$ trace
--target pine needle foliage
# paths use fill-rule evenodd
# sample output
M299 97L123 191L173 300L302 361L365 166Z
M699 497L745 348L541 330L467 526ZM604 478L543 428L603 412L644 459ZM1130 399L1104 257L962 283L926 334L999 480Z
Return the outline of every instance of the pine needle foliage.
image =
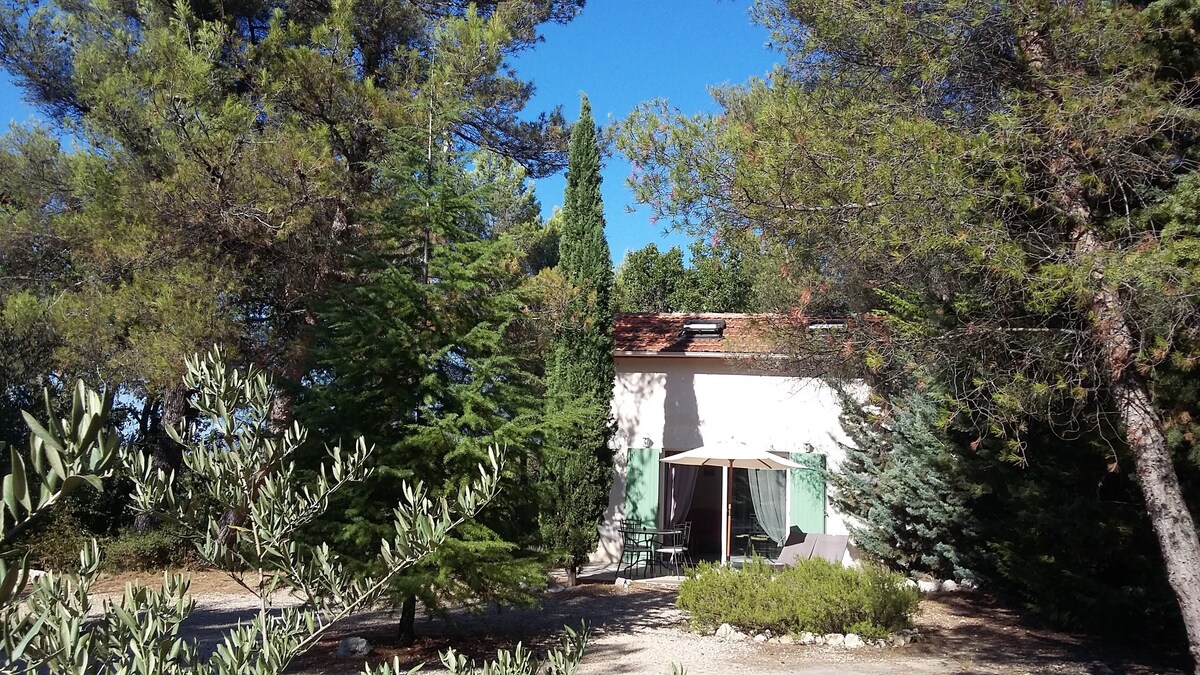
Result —
M566 124L559 111L530 112L533 85L517 78L505 60L535 45L544 22L566 23L577 14L583 0L508 0L504 2L348 1L301 3L279 0L153 2L16 0L0 4L0 65L47 126L21 126L0 137L0 255L5 269L0 288L0 350L15 357L0 373L0 433L6 432L13 395L36 394L48 380L98 379L120 388L117 407L133 407L145 446L173 468L179 464L162 429L186 418L181 366L188 355L220 343L230 358L268 368L284 385L297 385L309 373L318 309L349 272L343 251L370 225L359 217L382 208L390 197L372 170L388 153L389 131L401 126L425 127L431 108L440 113L450 101L470 110L450 121L445 138L470 148L486 148L540 177L562 170L566 156ZM33 342L11 329L17 324L44 327ZM277 411L285 425L293 402L282 401ZM33 373L14 368L20 359L38 365Z
M1190 3L1043 2L1038 0L908 2L761 0L754 13L771 31L785 62L768 77L716 91L721 113L687 118L660 105L646 105L625 122L622 147L640 167L635 189L656 213L688 228L739 228L778 246L803 252L804 269L778 268L803 291L843 299L846 310L869 315L846 354L863 355L874 373L929 369L970 420L978 439L1001 439L1015 463L1028 463L1035 427L1070 437L1086 429L1129 449L1169 580L1178 598L1193 660L1200 664L1200 538L1173 462L1153 381L1169 360L1193 361L1200 307L1195 301L1195 232L1186 220L1165 221L1155 208L1197 171L1194 48Z
M460 490L492 446L511 448L513 459L501 480L504 495L484 517L465 522L433 553L394 581L391 595L404 606L400 632L411 634L414 598L432 610L468 599L526 604L533 601L529 591L545 584L542 561L529 553L536 534L536 496L527 475L532 436L541 412L536 395L541 382L528 368L524 332L523 272L519 253L508 237L493 232L495 221L484 207L502 200L495 183L480 183L465 170L472 155L439 149L432 156L415 131L395 134L390 156L379 167L380 179L393 196L387 208L372 217L373 231L353 250L352 277L338 287L322 312L323 323L315 349L319 368L305 395L305 417L335 438L362 436L377 448L372 460L373 475L338 498L337 507L315 532L363 563L369 561L380 533L389 528L388 500L405 480L420 479L437 495L451 495Z
M953 411L954 403L927 381L888 398L878 392L864 405L852 399L844 400L842 422L853 444L845 444L846 460L830 475L837 490L830 495L840 511L852 516L855 542L868 556L911 577L926 575L939 579L970 579L1020 605L1031 614L1058 628L1121 638L1148 638L1165 644L1183 640L1179 612L1161 568L1152 529L1134 476L1114 469L1129 461L1127 449L1114 448L1093 432L1069 439L1057 438L1043 426L1030 426L1030 461L1022 467L1010 462L1005 444L990 439L980 442L963 428ZM1194 489L1196 474L1180 461L1181 476ZM1097 551L1120 552L1112 555L1097 555Z

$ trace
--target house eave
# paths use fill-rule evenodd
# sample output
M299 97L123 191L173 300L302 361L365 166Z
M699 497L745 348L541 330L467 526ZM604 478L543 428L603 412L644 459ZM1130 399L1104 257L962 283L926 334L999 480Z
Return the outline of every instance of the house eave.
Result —
M789 355L774 353L715 352L672 352L650 351L614 351L614 357L655 358L709 358L732 359L787 359Z

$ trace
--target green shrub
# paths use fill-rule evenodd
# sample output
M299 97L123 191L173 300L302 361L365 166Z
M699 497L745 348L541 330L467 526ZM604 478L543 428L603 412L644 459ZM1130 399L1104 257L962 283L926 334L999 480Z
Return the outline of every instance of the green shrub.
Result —
M174 569L193 569L202 566L202 562L193 545L168 528L161 528L143 533L131 531L124 532L104 542L102 547L104 554L103 568L108 571L136 571Z
M741 630L755 632L769 629L774 632L855 633L865 637L881 637L908 626L919 599L917 591L906 586L902 576L873 566L847 568L819 559L811 559L781 571L774 571L762 561L749 564L739 570L703 564L695 569L681 585L678 601L680 608L689 611L694 627L709 630L727 622Z
M82 525L72 509L60 507L52 509L40 523L40 527L30 530L28 535L19 541L16 547L27 555L30 565L37 569L52 571L70 571L78 567L79 552L93 537Z
M175 569L195 569L203 564L193 545L168 528L162 528L146 533L140 533L129 530L110 537L99 537L82 524L76 512L67 502L63 507L52 510L42 522L17 544L17 548L26 554L30 563L34 568L52 571L72 571L78 568L79 551L94 538L99 540L103 556L103 570L112 572Z

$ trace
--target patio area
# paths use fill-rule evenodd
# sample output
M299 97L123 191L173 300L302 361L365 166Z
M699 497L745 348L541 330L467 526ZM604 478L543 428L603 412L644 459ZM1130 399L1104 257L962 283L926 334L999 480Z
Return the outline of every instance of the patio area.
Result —
M644 577L626 577L624 567L622 573L623 584L627 581L630 586L665 589L677 588L686 577L682 574L662 573L651 571ZM618 578L617 574L618 562L604 562L590 563L582 568L579 575L579 582L583 584L596 583L615 584Z

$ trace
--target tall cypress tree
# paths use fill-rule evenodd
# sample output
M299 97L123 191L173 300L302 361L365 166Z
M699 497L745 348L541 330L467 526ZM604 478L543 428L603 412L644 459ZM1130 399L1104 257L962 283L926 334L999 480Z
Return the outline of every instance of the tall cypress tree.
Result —
M554 335L547 361L547 403L545 456L542 476L547 508L541 521L545 544L560 556L571 584L598 542L598 524L605 509L612 478L612 453L609 444L613 431L610 408L614 377L612 322L613 270L605 234L601 192L600 153L588 98L582 97L580 118L572 133L562 220L559 269L574 291L571 310Z

